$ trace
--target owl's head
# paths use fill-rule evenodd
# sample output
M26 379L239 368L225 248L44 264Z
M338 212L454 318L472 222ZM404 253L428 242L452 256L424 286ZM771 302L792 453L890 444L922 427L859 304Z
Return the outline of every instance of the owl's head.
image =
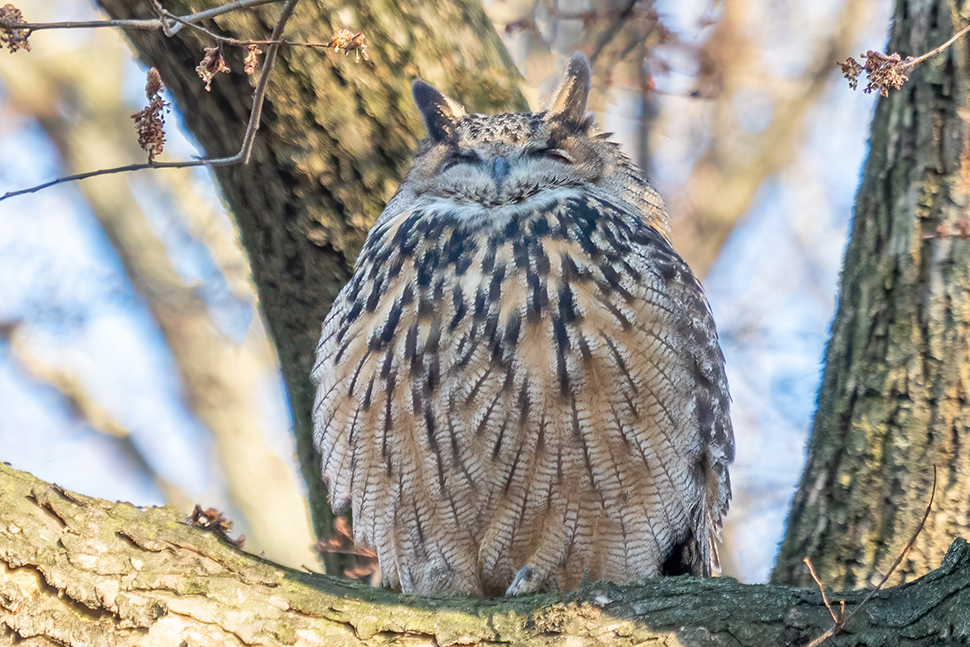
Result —
M462 105L420 80L413 82L413 95L426 123L427 135L403 189L409 192L408 201L415 206L446 210L455 217L472 222L497 222L552 201L587 191L596 190L629 203L642 213L645 201L662 208L659 198L649 186L643 173L624 156L615 145L594 131L593 119L586 112L591 83L591 68L586 56L578 52L572 56L544 111L536 113L485 115L466 112Z

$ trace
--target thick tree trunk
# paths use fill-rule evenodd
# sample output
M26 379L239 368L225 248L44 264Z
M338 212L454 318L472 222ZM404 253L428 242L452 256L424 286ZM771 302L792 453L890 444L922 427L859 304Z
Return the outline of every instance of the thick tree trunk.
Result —
M289 570L235 549L212 533L191 527L172 507L142 509L74 494L0 463L0 643L70 646L137 645L143 647L189 645L564 645L674 645L751 646L806 645L833 625L818 590L742 584L730 579L662 578L635 587L593 583L574 596L539 595L493 600L433 599L399 595L330 577ZM956 542L940 568L915 583L882 592L848 622L837 641L864 646L964 644L970 635L970 545ZM862 591L844 595L849 612L861 601Z
M893 582L912 580L937 564L955 537L970 535L970 247L968 211L970 184L970 48L966 38L910 72L911 81L879 102L872 128L871 149L858 196L852 234L845 260L839 305L826 357L825 371L809 449L808 462L791 514L772 582L805 585L812 582L801 560L808 556L825 583L838 589L871 585L885 572L908 541L928 503L935 465L939 476L934 506L926 525ZM970 10L965 4L939 0L899 0L888 51L915 57L941 44L965 25Z
M223 195L239 226L242 243L248 253L259 298L278 352L294 416L299 458L308 489L316 534L328 534L332 521L320 475L320 462L311 442L310 413L312 394L309 376L321 323L334 297L345 282L368 229L403 176L423 127L410 95L410 81L418 75L479 110L519 110L527 108L517 88L518 75L478 1L430 0L417 3L345 2L320 0L300 2L284 33L290 41L327 41L338 27L365 33L369 63L325 49L283 48L274 71L251 164L214 170ZM126 33L143 63L157 67L180 108L186 125L209 157L232 156L240 146L251 103L253 79L242 74L244 49L225 48L232 74L216 76L209 94L194 70L213 41L196 30L183 27L173 39L151 30ZM267 39L280 13L280 4L220 16L204 25L223 35L244 39ZM153 18L150 2L98 0L113 18ZM165 9L183 15L226 4L219 0L165 0Z

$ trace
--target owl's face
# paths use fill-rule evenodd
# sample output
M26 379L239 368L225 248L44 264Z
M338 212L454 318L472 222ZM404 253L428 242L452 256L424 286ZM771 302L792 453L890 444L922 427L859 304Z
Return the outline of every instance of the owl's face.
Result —
M416 102L425 119L428 135L405 185L411 193L411 204L430 209L440 209L470 224L489 222L497 225L508 218L539 207L542 203L576 194L607 183L620 167L630 164L612 143L593 133L592 119L585 116L590 83L590 69L585 62L567 69L546 110L539 113L504 114L496 115L467 114L462 106L425 83L417 80L413 87Z

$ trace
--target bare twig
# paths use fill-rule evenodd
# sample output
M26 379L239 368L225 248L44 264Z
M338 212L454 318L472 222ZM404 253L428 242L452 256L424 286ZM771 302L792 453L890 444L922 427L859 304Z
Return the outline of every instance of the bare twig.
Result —
M940 53L949 47L960 38L970 32L970 25L968 25L955 34L953 37L938 47L916 58L910 57L904 62L908 70L927 59Z
M282 2L285 0L237 0L227 4L186 16L181 18L192 23L211 18L227 13L247 8L251 8L267 4Z
M851 612L846 615L844 599L840 602L841 608L838 614L833 611L824 590L822 583L816 574L810 560L806 557L803 561L807 566L821 593L824 603L833 619L833 626L823 634L805 646L808 647L818 647L829 638L835 635L844 628L851 618L867 604L882 588L912 548L923 529L927 520L933 504L937 482L937 470L934 464L933 469L933 480L930 498L923 516L906 547L902 550L891 567L879 582Z
M840 630L844 624L845 620L845 602L841 600L841 607L838 615L834 612L826 594L822 583L820 579L817 575L809 558L805 557L803 561L806 564L813 579L816 583L822 596L823 602L828 610L833 620L833 626L806 646L807 647L817 647Z
M254 94L254 101L242 148L238 156L244 165L249 162L250 156L256 133L259 127L262 106L270 74L275 64L275 60L279 49L279 42L274 42L268 49L265 56L263 69ZM295 9L298 0L288 0L282 11L279 19L271 37L272 41L279 41L286 23Z
M162 9L160 18L131 20L115 19L95 21L82 21L39 23L20 22L0 17L0 29L16 29L28 32L53 29L115 28L147 31L154 30L161 30L168 35L174 35L180 28L171 28L180 25L196 29L219 43L235 46L246 47L253 45L266 45L279 44L295 47L341 49L332 42L327 43L314 41L302 42L292 42L281 38L268 40L246 39L238 39L219 35L197 23L227 13L268 4L284 2L286 0L237 0L216 8L183 16L176 15Z
M160 162L142 163L92 171L61 177L48 182L24 189L8 192L0 196L0 201L21 195L34 193L59 184L77 181L99 176L157 168L171 167L178 168L207 165L219 166L211 160L196 160L192 161L172 163Z
M833 621L838 625L841 621L841 614L838 617L833 610L824 589L822 583L816 573L810 559L806 556L803 561L807 566L812 577L818 586L822 596L824 604L829 611Z
M912 548L923 529L930 513L935 496L935 492L937 484L937 469L935 465L933 467L933 480L930 499L926 509L922 518L905 548L899 555L891 567L880 581L855 609L852 610L845 618L845 623L870 600L878 593L901 563Z
M10 28L27 29L31 31L54 29L116 28L144 30L154 30L162 27L161 21L155 19L107 20L40 23L16 23L0 19L0 28ZM265 0L277 2L282 0Z
M0 29L19 30L11 33L23 33L24 43L31 30L88 27L116 27L134 29L160 29L168 35L173 35L180 26L189 26L200 30L220 44L215 48L206 48L206 57L198 68L208 90L213 75L220 71L228 71L221 54L222 44L246 47L248 51L245 66L246 75L255 72L258 45L268 45L262 73L254 92L253 105L242 145L238 153L230 157L202 159L177 162L158 162L153 158L162 150L159 142L150 153L148 163L127 165L67 176L29 188L8 192L0 196L0 201L20 195L37 192L55 185L104 175L158 168L182 168L198 166L223 166L248 163L258 128L269 76L274 66L279 47L283 45L342 50L347 53L354 51L358 59L368 60L363 33L355 33L345 29L338 29L329 43L316 42L292 43L282 38L283 28L294 10L298 0L288 0L269 40L242 40L221 36L194 23L226 13L284 0L239 0L213 9L184 16L175 16L163 8L157 1L153 0L152 4L160 18L149 20L116 20L68 23L25 23L12 9L0 16Z
M21 23L0 19L0 28L7 28L26 29L30 31L57 29L113 28L146 30L166 29L167 25L160 19L126 20L114 20L38 23ZM166 11L164 16L171 20L192 24L227 13L243 9L281 2L285 0L237 0L225 5L204 11L184 16L175 16Z
M37 192L55 185L103 175L137 171L152 168L182 168L198 166L208 166L217 167L249 163L256 132L258 128L269 77L273 69L280 45L284 42L281 37L285 24L291 16L299 0L287 0L271 36L271 44L268 49L264 61L263 69L253 95L253 105L242 145L238 153L230 157L214 158L175 162L163 162L153 161L88 172L59 178L55 180L25 189L5 193L0 197L0 201L20 195ZM242 6L248 2L250 7L255 2L264 4L270 0L241 0L234 5Z

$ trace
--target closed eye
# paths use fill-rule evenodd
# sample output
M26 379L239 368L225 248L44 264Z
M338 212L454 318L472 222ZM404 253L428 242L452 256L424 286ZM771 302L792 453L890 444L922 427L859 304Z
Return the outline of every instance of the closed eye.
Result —
M561 149L553 148L545 148L533 151L529 154L535 157L542 157L556 161L563 164L570 165L574 163L570 155Z
M460 164L479 164L481 161L479 157L472 153L465 153L461 154L458 154L451 157L442 164L441 172L445 172L451 168Z

